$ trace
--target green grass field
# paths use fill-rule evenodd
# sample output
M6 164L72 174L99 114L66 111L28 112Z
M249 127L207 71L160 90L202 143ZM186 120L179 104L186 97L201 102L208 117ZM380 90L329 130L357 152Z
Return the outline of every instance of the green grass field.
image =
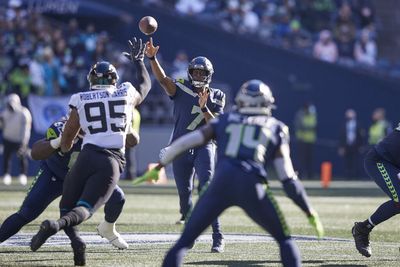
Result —
M317 240L312 237L313 233L303 213L282 194L279 184L275 182L271 186L285 215L293 235L299 237L296 241L302 254L303 266L400 266L400 256L398 238L400 233L398 217L377 226L372 235L373 256L368 259L363 257L355 250L350 231L354 221L367 218L386 198L371 182L334 182L330 189L321 189L317 182L306 183L312 203L322 218L326 232L326 240ZM122 182L123 189L127 194L127 200L123 213L118 221L117 227L120 233L134 233L138 234L149 233L179 233L183 227L173 223L179 218L176 191L173 185L163 187L155 186L146 186L134 188ZM226 242L225 252L221 254L210 253L211 242L199 241L185 258L185 266L280 266L278 246L271 240L253 242L250 235L248 241L234 242ZM0 266L71 266L73 262L71 248L67 245L52 243L44 246L35 253L30 251L27 241L38 228L41 221L46 218L58 219L57 199L39 218L23 228L21 234L0 245ZM129 250L118 250L103 242L101 244L89 242L87 252L87 266L160 266L164 255L173 242L154 242L139 239L130 243ZM267 234L250 220L240 209L233 207L224 212L221 218L223 232L227 234ZM17 186L5 188L0 186L0 222L19 208L25 194L22 187ZM96 225L102 220L104 211L100 210L79 228L83 232L95 232ZM17 243L20 237L26 243ZM204 234L209 237L210 229Z

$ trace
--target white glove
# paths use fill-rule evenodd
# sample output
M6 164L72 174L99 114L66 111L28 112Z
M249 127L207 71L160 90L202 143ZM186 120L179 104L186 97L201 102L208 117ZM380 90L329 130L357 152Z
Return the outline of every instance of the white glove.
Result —
M54 139L50 140L50 146L55 149L58 149L60 147L61 143L61 134L60 136Z

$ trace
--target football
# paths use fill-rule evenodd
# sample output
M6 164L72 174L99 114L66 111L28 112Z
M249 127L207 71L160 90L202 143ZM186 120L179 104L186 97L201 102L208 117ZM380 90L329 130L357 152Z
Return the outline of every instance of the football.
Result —
M158 24L156 20L151 16L144 16L139 22L139 28L141 32L147 35L151 35L152 34L157 30Z

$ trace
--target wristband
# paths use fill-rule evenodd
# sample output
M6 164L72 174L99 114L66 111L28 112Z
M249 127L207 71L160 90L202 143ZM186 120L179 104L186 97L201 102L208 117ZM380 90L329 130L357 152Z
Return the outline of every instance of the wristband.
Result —
M58 137L58 138L50 140L50 146L54 149L58 149L60 147L61 143L61 137Z
M151 56L153 57L148 57L149 60L155 60L155 56Z
M201 111L204 113L208 112L209 110L207 106L206 106L202 108L201 107Z

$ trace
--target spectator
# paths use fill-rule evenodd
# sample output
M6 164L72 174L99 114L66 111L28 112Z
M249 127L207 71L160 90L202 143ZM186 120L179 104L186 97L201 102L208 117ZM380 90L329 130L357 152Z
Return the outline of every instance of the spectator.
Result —
M364 138L365 132L361 127L358 121L356 112L352 109L348 109L345 113L345 121L341 128L338 153L344 160L344 173L347 178L353 178L359 176L359 167L361 164L361 150L364 142Z
M204 9L205 7L205 0L178 0L175 6L175 8L178 12L178 13L186 15L193 15L201 13Z
M172 64L173 66L173 71L171 75L172 78L174 79L178 78L187 77L187 67L189 62L188 60L188 56L185 51L179 51L176 55L176 56Z
M21 105L20 99L17 94L12 94L7 97L6 109L0 114L0 123L3 129L3 138L4 148L3 167L4 173L3 178L3 182L6 186L11 184L11 177L10 172L11 158L12 154L16 152L17 155L20 160L21 168L19 180L22 185L27 185L27 179L28 163L27 156L29 139L30 139L32 119L29 110Z
M339 57L341 58L343 63L351 65L353 61L354 51L354 44L356 31L356 27L354 21L353 14L350 5L345 1L341 6L339 10L338 16L335 23L334 32L335 37L338 48Z
M336 43L332 40L331 33L329 30L322 30L319 35L319 39L315 44L313 50L313 54L315 58L325 61L333 63L337 61L338 57L338 49Z
M317 116L315 106L308 102L296 113L294 125L295 127L295 134L297 141L298 150L297 151L299 162L299 169L300 177L304 177L310 179L314 178L313 161L313 153L314 147L316 140L316 136Z
M375 145L380 141L388 134L392 131L392 127L391 123L386 120L385 115L385 109L383 108L378 108L373 111L372 116L372 120L373 122L369 129L368 140L369 145L373 146L374 145Z
M31 91L31 84L29 72L29 59L21 59L17 67L13 69L8 78L9 80L9 85L11 88L12 92L16 92L19 96L20 95L22 99L22 103L26 105L28 96Z
M50 96L59 95L61 92L61 87L65 87L66 82L61 72L61 68L60 61L54 55L53 51L51 47L46 47L43 51L43 56L44 60L42 64L43 69L44 73L45 88L44 93L46 96Z
M375 66L376 62L377 53L377 49L375 41L370 37L370 33L369 30L365 29L361 31L361 33L360 38L355 45L354 52L354 56L357 63L368 66Z

